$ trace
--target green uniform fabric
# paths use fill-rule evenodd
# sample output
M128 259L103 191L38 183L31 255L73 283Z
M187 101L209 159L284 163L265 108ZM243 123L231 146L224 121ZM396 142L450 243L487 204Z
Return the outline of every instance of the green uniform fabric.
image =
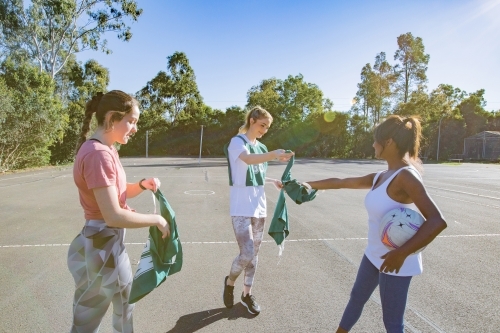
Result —
M265 180L268 164L265 162L258 165L248 165L246 176L246 186L262 186L265 184ZM243 142L251 154L259 153L260 154L267 153L268 151L266 146L257 140L255 146L251 145L240 135L235 137L239 137ZM228 149L229 143L224 146L224 153L227 159L228 164L229 184L231 186L233 186L231 171ZM263 170L255 170L255 168L259 168L261 164L263 166Z
M281 245L285 239L289 234L289 228L288 217L285 199L284 191L281 189L279 196L274 213L268 232L268 233L275 241L277 245Z
M272 220L269 229L268 233L275 241L277 245L281 245L285 239L289 234L289 226L286 202L284 193L286 192L289 197L297 204L301 204L304 202L312 201L316 196L317 190L313 190L309 192L307 188L299 183L295 179L291 179L291 173L290 171L294 163L294 156L292 156L282 176L281 181L284 187L284 188L280 193Z
M169 224L170 228L170 235L167 239L162 239L162 234L158 228L153 226L149 228L149 237L140 259L137 270L135 274L129 298L129 303L135 303L141 299L165 281L168 276L178 272L182 269L183 255L182 248L177 229L175 218L175 213L160 190L158 189L154 194L160 205L160 212Z

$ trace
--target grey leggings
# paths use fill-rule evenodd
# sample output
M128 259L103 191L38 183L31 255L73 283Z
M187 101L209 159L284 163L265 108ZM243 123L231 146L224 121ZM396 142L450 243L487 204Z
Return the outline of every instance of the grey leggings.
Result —
M73 304L73 321L71 332L97 332L102 319L111 303L113 303L113 332L129 333L133 332L132 313L134 305L128 303L133 277L129 258L124 246L125 229L117 228L110 228L101 220L88 220L84 228L71 243L68 254L68 267L75 281L76 287Z
M257 265L259 249L263 238L263 232L266 219L264 218L260 218L237 216L232 216L232 223L238 245L240 249L240 253L233 261L229 276L230 280L235 281L244 269L244 285L248 287L252 286Z

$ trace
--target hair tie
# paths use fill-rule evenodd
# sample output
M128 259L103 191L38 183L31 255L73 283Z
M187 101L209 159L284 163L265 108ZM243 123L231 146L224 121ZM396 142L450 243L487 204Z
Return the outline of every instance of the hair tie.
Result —
M407 129L409 129L409 130L413 128L413 123L412 123L410 118L406 118L403 122L403 126Z

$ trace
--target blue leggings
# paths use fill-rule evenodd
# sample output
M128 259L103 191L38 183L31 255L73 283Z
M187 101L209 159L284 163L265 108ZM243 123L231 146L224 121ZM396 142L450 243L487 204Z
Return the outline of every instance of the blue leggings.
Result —
M404 333L404 327L403 321L409 287L412 276L395 276L382 273L372 264L366 256L363 256L354 285L351 292L350 299L341 319L339 326L348 332L360 318L364 306L377 286L379 286L383 315L383 322L388 333Z

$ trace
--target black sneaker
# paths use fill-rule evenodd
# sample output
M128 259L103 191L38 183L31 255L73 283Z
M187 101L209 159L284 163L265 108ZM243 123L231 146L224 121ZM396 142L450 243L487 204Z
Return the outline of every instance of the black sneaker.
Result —
M234 286L231 286L227 285L228 276L226 276L224 280L223 299L224 303L227 308L232 308L234 303L234 297L233 293L234 289Z
M247 294L245 297L242 292L241 300L242 304L248 309L249 313L256 315L258 315L259 314L261 310L259 305L256 303L255 298L253 295Z

